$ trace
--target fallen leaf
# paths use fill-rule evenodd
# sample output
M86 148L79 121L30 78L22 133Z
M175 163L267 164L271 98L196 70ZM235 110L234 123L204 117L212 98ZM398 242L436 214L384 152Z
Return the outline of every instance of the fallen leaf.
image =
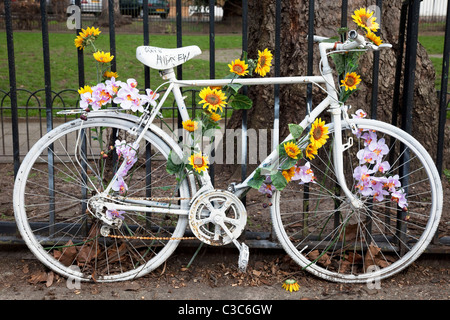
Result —
M54 278L54 274L53 271L50 271L47 275L46 286L47 288L51 286L53 283Z

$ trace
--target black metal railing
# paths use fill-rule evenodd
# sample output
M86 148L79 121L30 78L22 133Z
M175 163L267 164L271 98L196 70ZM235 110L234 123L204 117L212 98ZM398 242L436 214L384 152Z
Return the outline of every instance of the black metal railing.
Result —
M401 120L403 130L411 132L412 111L414 92L417 40L418 40L420 0L409 0L403 2L399 26L399 39L392 114L392 123L396 125ZM17 96L23 93L16 81L14 42L14 26L10 0L4 0L4 20L7 42L9 81L10 89L0 88L0 113L2 117L2 129L5 125L3 115L6 111L11 120L12 136L11 141L3 141L12 145L12 154L5 154L5 147L0 148L1 156L9 156L14 163L14 172L16 173L23 155L19 151L19 110L28 108L28 101L26 106L19 106ZM27 101L37 100L39 115L45 110L46 131L53 128L55 110L67 108L74 108L74 106L67 107L63 97L71 91L52 92L51 65L49 54L49 24L47 0L40 0L40 18L39 23L42 33L44 80L45 85L43 98L39 98L36 92L30 92ZM441 174L442 169L447 98L448 69L450 42L450 14L448 5L446 17L445 38L442 73L439 104L440 116L436 163ZM215 79L215 38L217 23L215 1L210 0L208 9L202 8L197 16L202 15L202 22L207 22L210 49L209 77ZM172 0L170 4L170 13L166 17L160 16L160 20L169 20L174 24L178 48L182 46L182 37L186 27L186 17L182 14L186 11L181 0ZM151 44L149 33L154 19L149 13L148 0L142 0L142 11L130 13L132 16L141 22L142 42L145 46ZM280 45L282 0L276 0L275 21L275 76L280 76ZM312 75L313 64L314 7L315 0L309 0L308 49L307 75ZM379 56L375 52L373 62L373 78L371 108L371 117L376 117L378 90ZM116 57L116 34L114 10L114 0L108 0L109 11L108 24L110 52ZM247 111L242 112L242 157L241 178L245 178L247 174ZM242 35L242 50L247 52L248 40L248 0L242 0L242 17L240 24ZM85 83L83 51L78 50L78 84L81 88ZM279 123L280 112L279 85L274 85L274 123ZM348 4L346 0L342 0L342 26L346 27L346 18L348 14ZM307 86L307 108L312 108L312 85ZM148 67L144 67L145 88L150 88L150 71ZM179 66L177 72L178 78L183 79L183 67ZM111 71L117 71L116 58L112 62ZM399 112L398 108L402 108L402 119L396 119ZM381 9L383 0L377 0L376 5ZM176 115L176 106L167 107ZM194 97L192 104L194 113L196 102ZM180 118L172 124L180 126ZM214 166L211 167L211 174L214 180ZM80 0L75 0L75 5L80 6ZM59 105L54 105L57 100L61 101ZM82 30L77 29L76 34ZM278 133L277 128L272 128ZM83 19L89 19L82 15Z

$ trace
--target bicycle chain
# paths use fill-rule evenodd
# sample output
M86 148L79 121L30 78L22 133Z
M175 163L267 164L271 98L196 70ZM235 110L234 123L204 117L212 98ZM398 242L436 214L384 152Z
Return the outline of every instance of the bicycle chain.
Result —
M135 236L131 236L113 235L108 235L108 237L113 238L123 239L142 240L169 240L167 241L174 240L194 240L198 238L194 237L153 237Z

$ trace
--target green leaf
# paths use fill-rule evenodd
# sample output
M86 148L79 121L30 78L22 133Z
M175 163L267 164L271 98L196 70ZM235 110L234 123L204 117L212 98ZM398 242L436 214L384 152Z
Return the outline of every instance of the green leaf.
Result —
M261 170L259 169L258 168L255 172L254 176L252 177L248 183L248 187L249 186L255 189L259 190L262 185L264 181L265 177L260 175Z
M286 187L287 183L287 181L281 172L274 173L276 174L271 175L272 184L274 185L276 189L280 191L284 189Z
M231 89L236 95L237 93L237 92L241 89L243 85L238 83L230 83L232 84L228 84L226 87Z
M180 173L183 169L183 163L179 157L178 155L177 155L171 150L169 154L169 156L167 160L166 171L170 174L176 174Z
M289 157L287 157L286 162L285 160L281 166L282 171L283 170L287 170L294 166L297 163L298 159L294 159Z
M253 103L251 99L244 95L240 94L236 94L230 104L233 108L234 109L249 109L252 107Z
M299 139L303 132L303 128L300 125L296 124L288 124L289 130L292 135L294 139Z

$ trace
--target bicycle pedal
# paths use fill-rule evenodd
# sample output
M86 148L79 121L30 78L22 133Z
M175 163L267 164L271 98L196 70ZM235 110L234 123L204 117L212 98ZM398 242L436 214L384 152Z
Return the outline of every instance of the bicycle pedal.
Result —
M248 266L249 256L249 250L248 246L244 243L242 243L239 249L240 251L238 263L238 267L241 272L246 272L247 264Z

